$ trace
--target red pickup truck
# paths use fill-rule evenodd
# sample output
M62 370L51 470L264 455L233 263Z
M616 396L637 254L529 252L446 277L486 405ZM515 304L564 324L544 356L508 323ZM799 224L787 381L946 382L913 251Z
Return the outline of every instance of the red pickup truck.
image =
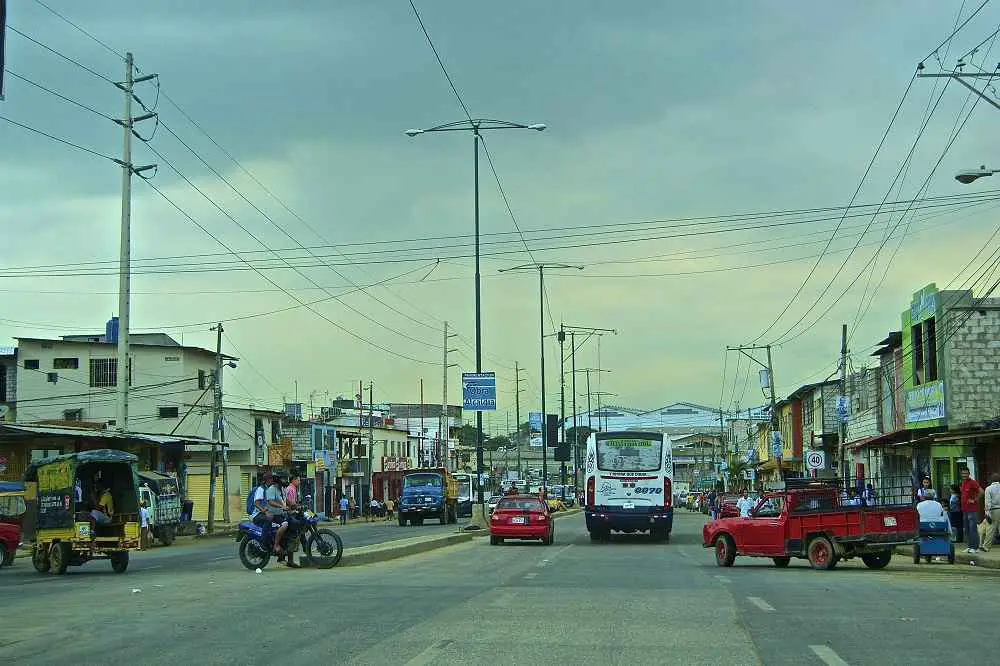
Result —
M918 537L919 519L915 506L890 506L866 507L840 504L840 490L831 485L817 482L764 494L748 518L725 518L707 523L703 529L703 547L714 549L717 565L726 567L732 566L737 555L771 558L776 566L785 568L793 557L807 559L814 569L833 569L840 560L860 557L869 568L881 569L890 562L893 546L910 544Z

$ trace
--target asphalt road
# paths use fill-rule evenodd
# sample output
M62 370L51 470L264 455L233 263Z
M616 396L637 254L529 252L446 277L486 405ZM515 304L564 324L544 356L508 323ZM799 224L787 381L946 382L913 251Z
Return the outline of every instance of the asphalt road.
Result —
M153 571L162 569L172 571L190 571L218 565L242 567L239 562L235 537L213 537L199 539L181 538L168 548L158 545L144 552L135 552L130 555L129 572ZM356 523L342 527L336 523L324 523L319 526L332 529L340 535L346 549L391 542L423 535L442 534L456 531L456 526L426 523L421 526L400 527L395 521L390 522ZM41 577L34 570L27 558L19 558L13 568L0 569L0 588L13 586L36 585ZM78 568L69 568L67 576L84 576L110 569L108 561L95 561ZM459 528L466 521L460 521Z
M884 571L871 571L850 561L829 572L815 572L798 563L778 570L767 560L738 560L735 568L716 568L711 552L700 548L701 515L679 512L670 544L654 544L640 538L620 538L609 544L590 543L579 515L558 521L555 546L516 543L493 547L484 539L382 564L325 571L269 569L259 576L223 559L178 569L143 567L145 558L137 558L135 570L116 576L102 563L63 577L34 575L32 586L8 586L10 569L0 573L0 606L12 613L0 627L0 662L34 664L97 664L120 658L143 664L261 664L281 661L366 664L740 664L895 664L990 663L991 639L1000 610L997 571L939 564L915 566L898 557Z

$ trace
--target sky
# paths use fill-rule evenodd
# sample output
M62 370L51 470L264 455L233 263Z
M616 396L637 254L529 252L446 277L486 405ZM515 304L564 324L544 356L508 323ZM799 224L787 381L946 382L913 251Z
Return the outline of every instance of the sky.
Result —
M860 368L924 284L983 287L974 274L997 245L996 191L988 178L963 186L952 178L958 170L999 161L995 108L945 79L913 78L918 61L936 73L985 40L966 60L992 71L1000 50L991 52L1000 6L989 2L950 40L945 39L981 2L691 3L561 1L489 3L423 0L415 5L471 117L546 124L546 131L509 130L486 133L480 168L483 369L498 373L498 411L486 421L497 432L514 420L515 362L522 369L521 413L540 408L540 330L545 332L547 412L558 407L560 354L553 334L560 324L615 330L599 338L579 334L576 367L608 370L590 377L603 402L650 409L682 401L739 410L764 402L751 363L725 346L771 343L778 397L836 370L842 322L850 324L851 367ZM318 406L372 382L376 401L408 402L441 401L445 320L450 327L449 401L461 401L461 372L474 371L473 140L469 132L403 134L466 118L407 1L196 2L148 3L123 13L118 2L49 0L45 3L117 52L133 51L140 73L160 76L135 88L138 98L160 115L138 125L132 161L159 166L150 180L132 179L132 331L166 331L185 344L214 348L213 321L225 323L224 351L242 359L226 377L227 403L276 407L296 400ZM109 82L124 78L123 60L33 0L8 7L6 97L0 115L97 153L87 152L0 120L0 347L15 345L13 338L99 331L117 310L121 187L121 128L104 117L123 114L124 96ZM540 310L538 262L584 267L548 269ZM918 200L913 206L843 208L855 204ZM583 410L584 373L576 389Z

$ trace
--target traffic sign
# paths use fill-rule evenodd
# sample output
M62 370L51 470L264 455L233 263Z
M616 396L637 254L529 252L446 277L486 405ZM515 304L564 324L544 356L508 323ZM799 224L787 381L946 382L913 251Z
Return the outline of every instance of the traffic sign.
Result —
M806 466L808 470L819 470L825 468L825 452L820 450L811 450L806 452L805 459Z
M463 410L468 411L480 412L485 411L496 411L496 378L494 372L485 372L483 373L463 373L462 377L463 383Z

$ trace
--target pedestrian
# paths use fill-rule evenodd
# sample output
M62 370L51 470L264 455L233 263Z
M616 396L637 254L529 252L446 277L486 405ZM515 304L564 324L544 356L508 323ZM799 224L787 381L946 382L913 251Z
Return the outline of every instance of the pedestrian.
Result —
M146 502L142 501L139 506L140 528L140 550L146 550L151 542L150 529L150 518L148 506Z
M980 541L978 530L979 516L978 506L983 493L982 488L972 477L968 468L962 468L960 472L962 480L960 488L964 530L968 547L965 552L970 554L978 552Z
M981 544L981 548L984 552L988 552L994 543L1000 524L1000 474L994 472L990 477L990 483L985 490L984 495L984 499L985 519L988 524L984 539Z
M862 493L862 503L867 507L875 507L877 503L877 493L872 483L867 483L863 492Z
M710 519L714 521L719 517L718 514L717 496L715 491L713 490L708 493L708 504Z
M929 476L924 475L921 479L920 485L916 492L916 502L919 502L925 499L928 491L933 491L931 480Z
M948 502L949 519L953 529L955 542L960 542L964 541L964 530L961 503L961 492L959 484L951 484L950 489L951 493Z
M750 513L754 506L754 501L748 497L748 492L744 490L741 496L736 502L741 518L748 518Z
M395 508L393 499L390 497L386 499L385 506L385 521L391 521L394 517L394 508Z
M339 501L340 521L340 525L346 525L348 515L349 507L349 502L346 496L342 495Z

